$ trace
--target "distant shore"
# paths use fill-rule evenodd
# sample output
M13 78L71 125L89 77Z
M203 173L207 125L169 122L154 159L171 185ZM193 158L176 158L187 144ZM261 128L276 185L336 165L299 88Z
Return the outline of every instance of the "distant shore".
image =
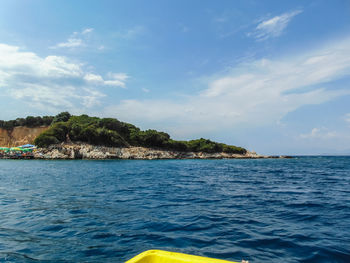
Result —
M289 156L269 156L261 155L248 151L244 154L239 154L219 152L220 153L194 152L185 152L169 150L157 149L142 147L112 147L98 146L82 143L78 144L68 143L61 143L63 144L52 145L46 148L38 148L33 154L33 159L90 159L94 160L113 159L128 159L143 160L166 159L255 159L278 158L292 158Z

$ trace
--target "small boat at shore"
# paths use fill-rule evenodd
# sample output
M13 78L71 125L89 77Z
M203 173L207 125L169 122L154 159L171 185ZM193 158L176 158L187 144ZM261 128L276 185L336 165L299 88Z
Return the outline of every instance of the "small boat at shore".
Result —
M160 250L149 250L140 254L125 262L126 263L238 263L236 262L235 262L223 260L211 258L199 256L185 254L181 253L164 251ZM241 261L244 262L248 262L246 261Z

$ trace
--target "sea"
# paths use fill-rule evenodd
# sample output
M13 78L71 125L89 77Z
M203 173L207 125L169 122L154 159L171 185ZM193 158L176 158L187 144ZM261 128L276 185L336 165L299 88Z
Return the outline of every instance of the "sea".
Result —
M103 161L89 160L0 160L0 262L123 262L146 250L159 249L235 261L247 260L251 263L260 262L278 263L299 262L350 262L350 157L304 156L291 159L167 160L107 160Z

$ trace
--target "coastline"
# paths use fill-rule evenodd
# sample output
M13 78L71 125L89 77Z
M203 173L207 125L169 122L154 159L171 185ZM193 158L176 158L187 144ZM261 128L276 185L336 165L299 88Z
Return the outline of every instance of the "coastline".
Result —
M217 153L197 152L186 152L140 147L115 147L97 146L84 143L60 143L62 144L52 145L46 148L38 148L33 154L33 159L82 159L93 160L116 159L154 160L159 159L257 159L280 158L292 158L289 156L269 156L261 155L248 151L244 154L227 153L221 152Z

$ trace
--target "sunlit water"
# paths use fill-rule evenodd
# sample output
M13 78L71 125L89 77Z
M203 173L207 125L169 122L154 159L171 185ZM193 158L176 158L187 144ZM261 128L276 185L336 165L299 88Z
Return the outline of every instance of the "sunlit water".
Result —
M350 262L350 157L302 157L294 159L240 160L93 161L38 161L0 160L0 262L123 262L146 249L161 249L238 261L243 259L255 262Z

